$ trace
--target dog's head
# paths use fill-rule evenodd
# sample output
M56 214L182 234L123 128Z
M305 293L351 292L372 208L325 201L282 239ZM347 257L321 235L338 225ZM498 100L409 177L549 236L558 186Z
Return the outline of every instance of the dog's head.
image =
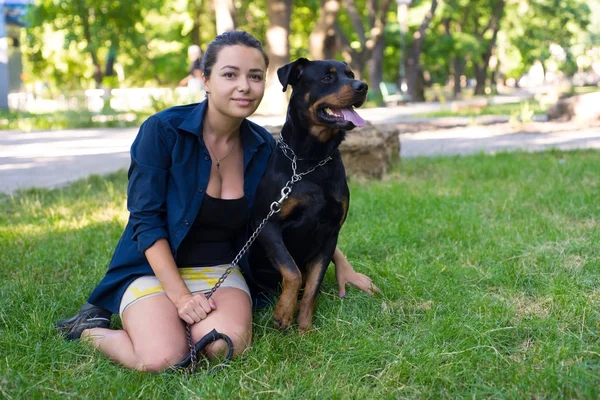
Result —
M365 122L353 108L361 106L365 102L369 86L364 82L355 79L354 73L345 63L333 60L311 61L304 58L299 59L278 69L278 76L285 92L289 84L293 90L289 106L291 114L307 125L309 133L322 142L327 141L341 130L346 131L358 126L363 126Z

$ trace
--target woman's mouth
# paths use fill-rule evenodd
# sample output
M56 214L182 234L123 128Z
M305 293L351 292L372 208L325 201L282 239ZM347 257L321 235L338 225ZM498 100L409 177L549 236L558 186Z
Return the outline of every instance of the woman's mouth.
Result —
M253 101L253 99L237 99L233 98L235 99L231 99L239 105L242 106L249 106Z

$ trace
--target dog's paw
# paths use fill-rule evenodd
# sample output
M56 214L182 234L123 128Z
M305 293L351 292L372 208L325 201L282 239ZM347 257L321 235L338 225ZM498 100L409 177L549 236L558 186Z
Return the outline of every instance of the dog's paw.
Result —
M278 308L274 311L273 317L274 323L277 328L281 330L286 330L291 326L293 319L293 312L289 312L288 310L283 310Z
M309 321L308 323L303 323L299 321L299 327L298 327L300 335L301 334L305 334L309 333L314 330L313 327L312 322Z
M307 333L313 329L313 325L312 324L313 320L313 316L314 302L311 304L306 302L306 299L304 299L300 305L297 320L300 333Z

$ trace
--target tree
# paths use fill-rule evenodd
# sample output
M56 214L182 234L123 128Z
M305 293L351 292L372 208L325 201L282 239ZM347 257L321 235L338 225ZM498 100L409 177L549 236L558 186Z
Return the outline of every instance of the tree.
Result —
M270 63L267 76L267 84L264 101L266 104L265 111L274 114L284 114L287 106L287 96L282 92L282 88L277 76L277 70L281 67L290 62L289 51L289 38L290 24L292 9L292 0L268 0L267 8L267 12L269 24L266 35L266 50L269 57Z
M341 7L340 0L320 0L319 16L314 28L309 38L311 59L315 60L324 59L331 59L335 58L336 52L336 32L335 28L339 12Z
M492 7L492 13L486 26L482 29L475 32L475 34L480 40L483 50L480 59L474 65L476 81L475 94L478 95L483 95L485 91L486 80L488 75L488 66L496 44L501 20L503 18L506 1L504 0L492 0L489 5ZM476 20L480 20L481 16L475 13L474 17ZM483 37L487 34L492 34L487 40Z
M215 10L216 24L216 28L217 34L236 29L235 12L235 8L233 0L213 0L213 5Z
M521 59L518 68L516 76L525 73L537 60L541 61L542 65L546 70L546 63L550 56L550 44L560 45L566 52L572 46L579 33L586 29L590 21L590 8L585 0L532 0L526 3L518 2L508 10L507 23L507 33L511 46L517 49Z
M67 2L56 2L52 0L43 0L33 8L31 24L33 28L49 24L55 32L62 32L65 42L65 47L74 47L82 50L90 59L92 66L92 74L96 87L101 87L104 73L101 57L105 58L109 54L117 54L122 47L123 42L122 38L126 38L138 35L135 26L143 21L143 9L141 0L133 0L126 2L116 2L108 0L99 0L92 2L81 0L75 0ZM81 60L73 60L73 64L81 63ZM43 27L39 33L41 37L44 32ZM37 50L42 51L41 46Z
M358 80L363 78L365 66L369 65L369 89L375 98L381 98L379 87L383 75L382 70L383 63L384 35L387 19L387 15L391 0L367 0L365 6L367 13L363 19L355 0L343 0L346 12L344 16L349 19L350 27L345 24L346 19L336 21L336 30L341 46L341 51L345 60L353 70Z
M467 73L468 67L475 61L479 59L481 51L480 46L480 40L474 35L474 31L472 14L477 5L481 0L445 0L437 14L440 18L436 17L424 44L424 50L423 65L437 82L445 84L451 76L453 82L453 98L461 97L463 78Z
M435 14L438 4L438 0L432 0L430 8L426 14L418 29L413 34L411 47L407 59L407 79L408 93L412 101L425 101L424 90L424 81L422 68L420 58L427 31Z

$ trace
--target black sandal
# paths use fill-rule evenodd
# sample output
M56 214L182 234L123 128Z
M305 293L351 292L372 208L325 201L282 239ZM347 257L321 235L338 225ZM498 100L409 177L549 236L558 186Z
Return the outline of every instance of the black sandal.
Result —
M111 312L101 307L100 307L87 303L82 306L77 314L70 318L61 320L55 323L54 325L67 340L76 340L80 338L82 333L85 329L100 328L110 329Z

